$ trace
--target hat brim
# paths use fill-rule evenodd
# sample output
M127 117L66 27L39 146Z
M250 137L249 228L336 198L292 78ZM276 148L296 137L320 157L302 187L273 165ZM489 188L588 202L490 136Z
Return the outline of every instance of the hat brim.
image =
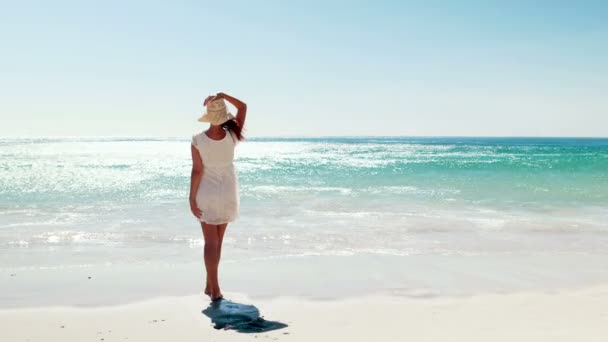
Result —
M213 124L210 119L208 113L204 113L198 120L200 122L208 122ZM220 125L224 123L229 120L236 118L229 112L228 111L226 120L216 125Z

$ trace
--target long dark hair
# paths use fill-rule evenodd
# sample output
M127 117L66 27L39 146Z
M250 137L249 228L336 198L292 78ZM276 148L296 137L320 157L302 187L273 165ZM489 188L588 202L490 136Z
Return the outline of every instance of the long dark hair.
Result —
M242 128L239 124L234 118L223 123L221 126L230 133L234 136L240 141L244 140L244 136L242 134Z

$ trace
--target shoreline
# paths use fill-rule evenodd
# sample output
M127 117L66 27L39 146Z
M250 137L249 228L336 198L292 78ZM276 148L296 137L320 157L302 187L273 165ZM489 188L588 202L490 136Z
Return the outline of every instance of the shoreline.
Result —
M475 341L595 341L608 334L608 283L603 285L559 292L526 292L506 294L486 294L454 298L422 298L416 299L392 296L374 295L332 300L306 300L288 297L253 301L246 295L228 292L226 297L236 303L256 305L264 319L288 326L274 330L261 332L249 331L226 331L213 329L210 318L201 312L209 307L209 302L200 296L167 297L120 305L86 308L63 307L0 309L0 323L5 339L12 341L62 341L67 342L87 340L118 341L199 341L211 338L215 341L240 341L258 337L271 340L300 341L329 340L367 341L374 339L389 341L412 339L419 341L460 340Z

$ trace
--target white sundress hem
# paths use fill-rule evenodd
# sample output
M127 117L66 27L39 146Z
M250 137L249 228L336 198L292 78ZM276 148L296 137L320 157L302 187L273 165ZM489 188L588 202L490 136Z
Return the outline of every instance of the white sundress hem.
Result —
M207 221L203 219L199 218L198 221L201 223L215 225L228 224L233 222L237 220L236 219L230 220L211 221Z

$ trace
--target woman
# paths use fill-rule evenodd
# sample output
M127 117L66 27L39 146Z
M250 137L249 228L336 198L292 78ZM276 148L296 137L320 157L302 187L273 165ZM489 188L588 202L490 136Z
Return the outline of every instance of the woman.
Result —
M206 111L199 121L211 123L209 129L193 136L191 149L193 164L191 176L191 183L189 200L192 213L201 223L205 243L204 248L204 261L207 275L205 293L214 301L221 299L222 295L218 280L218 270L224 233L228 224L237 218L239 210L238 179L233 165L234 151L235 146L243 139L242 131L245 122L247 107L245 103L233 97L223 93L217 93L217 95L208 96L205 100ZM227 111L225 100L237 108L236 118Z

